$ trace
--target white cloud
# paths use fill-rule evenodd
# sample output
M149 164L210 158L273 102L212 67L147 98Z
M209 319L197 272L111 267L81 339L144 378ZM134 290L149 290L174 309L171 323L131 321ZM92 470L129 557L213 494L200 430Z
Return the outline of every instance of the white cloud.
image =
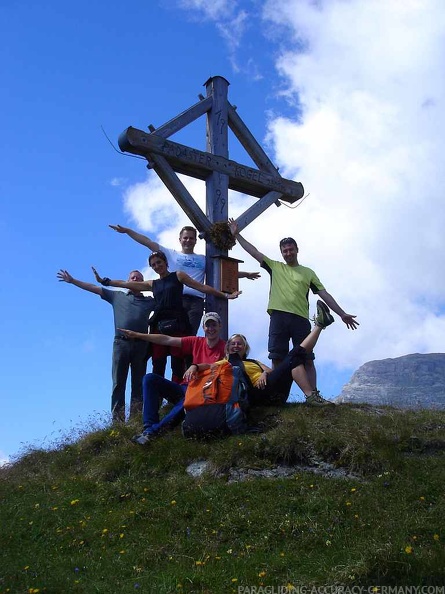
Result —
M236 8L238 3L233 0L213 0L212 2L208 2L208 0L179 0L177 5L181 8L187 10L193 10L201 14L205 18L212 20L215 20L223 18L227 18L228 15L232 15Z
M270 115L267 140L272 160L280 166L280 174L301 181L310 195L297 209L271 207L244 231L245 237L270 257L280 259L278 240L286 235L296 237L300 247L300 262L314 269L328 290L348 313L357 314L361 326L353 333L339 321L323 333L316 362L352 371L368 360L399 356L413 352L443 352L445 284L442 271L444 204L442 196L445 177L441 162L444 151L444 57L445 15L440 2L433 0L375 2L349 1L272 0L263 4L263 18L269 34L271 25L279 29L283 47L275 62L294 116ZM178 229L187 220L165 188L152 176L146 183L131 188L126 194L126 209L141 228L156 233L160 243L176 246ZM266 361L268 275L263 271L259 282L241 281L242 297L230 305L230 331L244 331L251 342L253 355ZM251 199L230 195L229 216L237 216L251 203ZM245 261L241 268L254 271L258 264L237 246L229 254ZM204 202L203 184L190 180L192 194ZM312 312L317 298L311 297ZM240 114L248 124L248 114Z
M110 185L114 187L119 187L124 185L126 180L124 179L126 178L115 177L110 180Z
M9 457L4 453L5 452L0 451L0 467L3 466L7 465L10 461Z
M214 23L217 31L226 44L230 61L233 71L238 73L242 71L249 74L253 80L260 80L262 76L258 63L250 51L248 57L239 54L240 47L248 30L252 27L252 23L257 21L256 1L239 2L232 0L214 0L210 2L206 0L178 0L178 7L188 12L191 17L206 21L210 21Z
M276 160L287 175L300 179L311 194L299 213L306 225L300 229L301 261L314 267L343 307L358 314L362 327L351 337L343 337L339 348L334 332L325 336L331 350L328 358L340 364L346 360L356 365L373 358L443 350L444 298L442 225L444 218L442 191L444 175L440 161L444 150L443 136L445 116L440 108L444 98L443 70L445 59L442 52L445 24L441 5L434 1L364 3L359 1L339 2L274 1L266 3L264 17L285 28L288 34L286 48L277 60L277 67L287 85L287 95L301 108L294 118L274 118L269 123L269 139L276 151Z

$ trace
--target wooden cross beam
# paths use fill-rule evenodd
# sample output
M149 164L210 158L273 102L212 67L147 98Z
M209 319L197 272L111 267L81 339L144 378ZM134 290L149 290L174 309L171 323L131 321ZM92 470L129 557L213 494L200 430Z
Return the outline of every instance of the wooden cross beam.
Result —
M214 257L227 256L227 250L218 249L210 240L209 231L214 223L228 220L228 190L230 189L257 197L258 201L245 211L237 220L240 231L274 203L279 206L281 201L293 203L302 198L304 191L302 184L282 177L276 168L227 99L228 81L222 77L212 77L206 83L207 97L200 96L200 101L157 129L149 125L150 133L129 126L120 136L118 141L121 151L145 157L149 167L155 171L200 233L206 240L206 275L207 283L217 287L219 280ZM207 151L202 151L166 139L205 114L207 118ZM178 173L206 181L206 214L202 211L179 178ZM232 131L257 167L253 168L228 159L228 127ZM207 311L218 311L223 323L223 335L227 339L228 316L227 302L207 295Z
M301 183L282 178L275 169L272 173L267 170L255 169L227 159L222 156L206 152L167 140L159 136L155 132L149 133L130 127L119 137L119 145L122 151L144 156L150 161L152 153L165 157L175 172L188 175L205 181L212 171L218 172L228 176L230 189L261 198L270 191L275 191L281 193L281 199L292 203L299 199L303 196L303 188Z

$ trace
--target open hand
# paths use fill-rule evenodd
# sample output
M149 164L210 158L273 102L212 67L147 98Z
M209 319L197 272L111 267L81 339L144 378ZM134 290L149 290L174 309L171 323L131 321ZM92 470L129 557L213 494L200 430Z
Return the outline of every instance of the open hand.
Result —
M356 316L350 314L346 314L341 317L342 320L346 325L348 329L355 330L360 325L358 321L355 320Z
M139 333L136 332L131 330L119 328L117 330L123 334L125 337L133 339L133 338L137 338L139 337Z
M97 281L97 283L98 281L101 285L104 279L101 277L100 276L95 268L92 265L92 270Z
M238 225L234 219L233 218L229 218L228 222L228 226L231 233L234 237L238 232Z
M186 382L189 382L196 377L197 373L197 368L195 364L192 364L185 372L183 377Z
M267 374L264 370L262 373L255 383L254 387L260 389L265 389L265 388L267 384Z
M57 277L59 281L59 282L63 282L72 283L73 279L73 277L67 272L69 271L63 270L62 269L57 273Z
M230 294L227 294L227 299L230 300L236 299L238 296L242 294L242 291L236 291Z
M119 233L123 234L127 233L127 228L120 225L109 225L109 227Z

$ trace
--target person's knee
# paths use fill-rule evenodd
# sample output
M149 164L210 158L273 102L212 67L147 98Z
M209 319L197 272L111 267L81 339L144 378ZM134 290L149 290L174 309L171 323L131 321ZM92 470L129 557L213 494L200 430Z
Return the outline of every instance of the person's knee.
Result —
M159 383L159 380L160 376L154 373L150 373L145 375L142 381L144 390L148 390Z

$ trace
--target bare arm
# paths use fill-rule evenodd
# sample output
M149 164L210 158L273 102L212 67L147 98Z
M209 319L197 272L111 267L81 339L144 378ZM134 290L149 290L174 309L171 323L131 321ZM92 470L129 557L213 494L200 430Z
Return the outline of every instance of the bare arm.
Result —
M238 274L238 278L246 278L250 280L256 280L261 277L260 273L256 272L251 272L239 271Z
M152 291L152 280L142 281L143 282L131 281L127 281L110 279L107 277L101 277L98 273L96 269L93 267L91 267L97 281L101 284L105 286L109 286L129 289L129 290L138 292L143 291Z
M57 273L57 277L60 282L65 282L69 284L72 284L82 289L98 295L102 297L102 287L100 287L91 283L87 283L79 280L71 276L67 270L61 270Z
M124 227L120 225L109 225L109 227L117 232L122 234L126 234L135 241L142 245L146 246L148 248L153 252L158 251L160 247L158 243L143 235L127 227Z
M230 231L244 250L261 264L263 261L265 256L254 246L239 234L238 229L238 225L234 219L229 219L228 223Z
M162 334L158 334L154 333L152 334L142 333L120 328L117 329L127 337L130 338L135 338L156 344L173 347L181 348L182 342L180 337L173 337Z
M359 322L354 319L357 315L348 314L343 310L332 296L326 290L322 290L318 292L318 296L321 297L332 311L339 315L342 320L346 325L348 329L355 330L359 326Z
M188 276L187 274L182 271L177 271L176 274L178 279L181 283L204 293L213 295L222 299L226 299L228 300L235 299L243 292L239 291L236 291L230 294L225 293L210 286L211 285L202 284Z

